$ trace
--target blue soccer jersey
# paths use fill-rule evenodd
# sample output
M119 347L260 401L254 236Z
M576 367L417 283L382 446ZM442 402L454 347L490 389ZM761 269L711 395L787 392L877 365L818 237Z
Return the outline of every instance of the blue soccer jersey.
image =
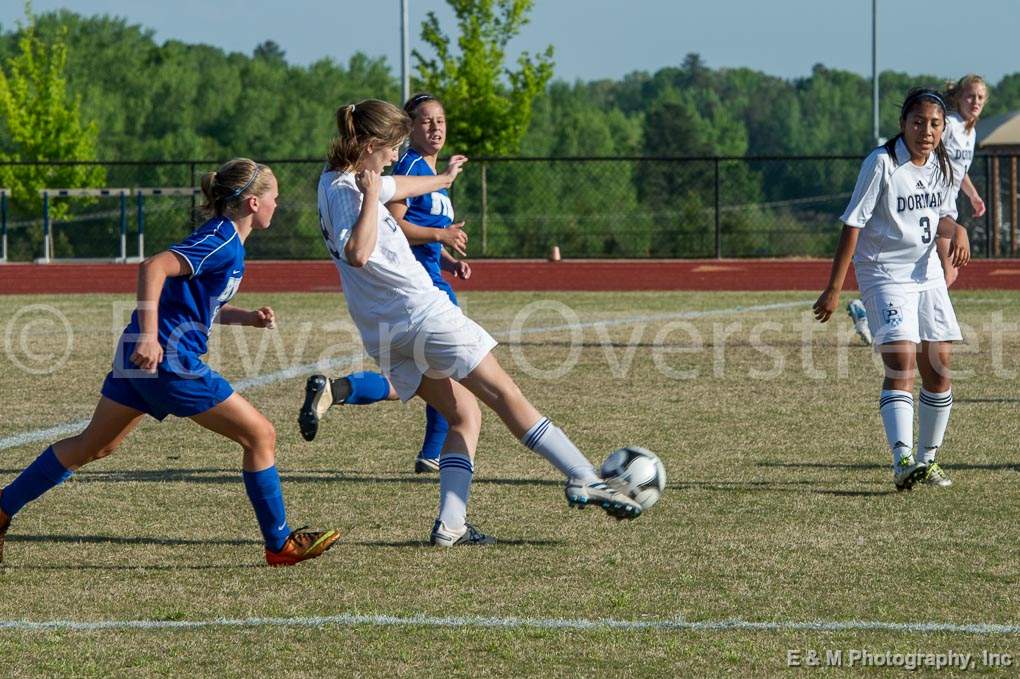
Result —
M167 278L160 297L158 311L158 330L160 343L166 352L186 353L201 357L207 352L207 339L219 309L236 294L244 274L244 247L230 219L219 217L206 222L181 242L170 246L169 250L184 258L190 269L190 275ZM126 335L140 333L136 311L125 331Z
M214 218L201 226L181 242L168 248L187 262L191 273L166 279L158 304L158 336L165 355L154 373L146 373L130 362L140 330L136 309L118 343L113 369L104 382L101 393L113 401L151 415L160 420L171 414L181 417L188 417L207 411L233 394L232 386L199 358L208 351L207 339L219 309L236 294L244 273L244 247L232 222L224 218Z
M453 208L446 188L424 195L406 199L407 211L405 219L409 222L418 226L436 228L445 228L454 222ZM434 282L447 286L442 277L440 266L440 254L443 246L438 242L411 246L415 257L425 268ZM394 167L393 174L411 176L434 176L435 173L420 153L410 147Z

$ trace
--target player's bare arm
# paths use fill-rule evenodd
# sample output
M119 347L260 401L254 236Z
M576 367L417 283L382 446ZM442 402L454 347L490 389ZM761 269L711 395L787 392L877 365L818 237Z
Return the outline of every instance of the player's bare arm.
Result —
M141 335L130 358L133 363L144 370L154 373L163 356L163 350L158 341L158 303L166 278L190 274L190 267L182 257L169 251L164 251L143 261L139 267L137 294L137 310Z
M229 304L224 304L221 308L216 320L219 325L241 325L262 328L275 328L275 313L272 308L267 306L252 310L243 309Z
M456 223L444 228L421 227L406 220L407 205L400 201L387 203L386 206L398 224L411 245L419 245L438 242L445 246L453 249L461 255L466 256L466 244L469 237L463 229L464 222Z
M361 267L366 264L375 248L378 237L377 226L379 197L381 177L378 172L371 170L363 170L356 175L356 180L358 187L364 195L359 216L352 228L352 234L345 245L344 253L348 263L355 267Z
M405 198L417 196L443 189L449 188L461 171L468 158L462 155L456 155L451 157L447 168L441 173L429 176L415 176L397 175L392 177L395 181L396 189L391 201L398 201Z
M813 306L816 320L823 323L829 319L839 303L839 299L852 258L857 245L860 229L845 225L842 230L830 274L830 278L827 286Z

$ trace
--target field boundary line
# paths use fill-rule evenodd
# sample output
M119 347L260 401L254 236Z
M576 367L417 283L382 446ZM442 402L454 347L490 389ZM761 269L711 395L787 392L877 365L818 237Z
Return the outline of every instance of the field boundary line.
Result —
M809 304L805 301L798 301L715 309L677 312L572 323L533 328L524 328L519 332L526 335L603 326L612 326L674 320L687 320L752 312L791 308ZM346 367L363 358L363 353L342 358L332 359L325 364L318 362L293 366L255 377L242 379L232 383L236 391L243 391L269 385L281 381L312 374L324 370L334 370ZM88 418L46 428L27 431L0 438L0 451L78 433L90 422Z
M331 616L254 618L220 618L205 620L110 620L88 621L54 620L46 621L0 620L0 629L31 632L48 631L165 630L184 630L223 627L227 628L357 626L496 629L595 630L605 629L629 631L768 631L772 632L801 631L837 632L842 631L885 631L909 633L958 633L976 635L1020 635L1020 625L986 623L892 622L860 620L834 621L754 621L735 619L688 621L681 618L652 620L584 619L459 616L443 617L422 615L400 616L344 613Z

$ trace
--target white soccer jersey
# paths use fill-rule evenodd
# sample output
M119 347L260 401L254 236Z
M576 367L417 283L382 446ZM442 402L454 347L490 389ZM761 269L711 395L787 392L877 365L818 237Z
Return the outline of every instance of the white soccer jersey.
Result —
M975 147L976 135L974 128L967 130L965 120L957 113L953 113L946 117L946 126L942 138L942 142L948 154L953 170L953 192L952 196L954 200L964 178L968 172L973 160Z
M859 286L862 292L885 284L896 284L919 290L928 289L944 283L944 274L935 247L936 232L940 218L948 213L946 199L949 188L939 169L937 157L932 153L923 167L914 166L902 137L895 144L895 159L882 147L875 149L864 161L850 202L840 220L849 226L862 229L853 259Z
M317 198L321 229L328 249L339 271L348 310L358 328L367 352L378 361L382 343L396 347L413 340L415 332L427 317L458 309L441 290L435 286L425 269L414 257L406 237L383 203L392 199L396 189L394 177L382 176L378 210L378 239L367 263L362 267L353 267L346 260L344 249L361 210L363 195L357 186L354 173L327 172L322 173L318 186Z

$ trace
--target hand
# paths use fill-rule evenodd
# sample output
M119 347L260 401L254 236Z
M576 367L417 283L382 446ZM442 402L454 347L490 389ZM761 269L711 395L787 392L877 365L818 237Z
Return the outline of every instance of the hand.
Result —
M380 173L375 171L365 169L355 175L356 183L359 189L367 197L371 196L377 200L381 185L381 177Z
M467 261L459 260L450 268L455 277L465 280L469 279L471 275L471 268Z
M466 256L466 244L468 240L468 236L463 229L464 222L458 222L440 230L439 239L443 245L452 249L462 256Z
M953 235L950 240L949 253L949 261L955 267L964 267L969 263L971 256L968 233L964 227L958 225L955 230Z
M819 322L824 323L828 321L839 304L840 290L826 289L820 296L813 306L813 310L815 317Z
M276 325L275 316L275 312L269 306L250 311L251 317L249 324L254 327L270 329L275 329Z
M451 184L456 177L460 174L464 163L468 162L468 158L463 155L453 155L450 159L444 174L448 177Z
M983 200L977 195L973 195L975 196L969 197L975 218L980 218L986 213L986 206Z
M164 353L163 349L160 344L157 337L145 335L138 341L130 358L131 362L146 372L153 373L157 372L157 367L163 359Z

